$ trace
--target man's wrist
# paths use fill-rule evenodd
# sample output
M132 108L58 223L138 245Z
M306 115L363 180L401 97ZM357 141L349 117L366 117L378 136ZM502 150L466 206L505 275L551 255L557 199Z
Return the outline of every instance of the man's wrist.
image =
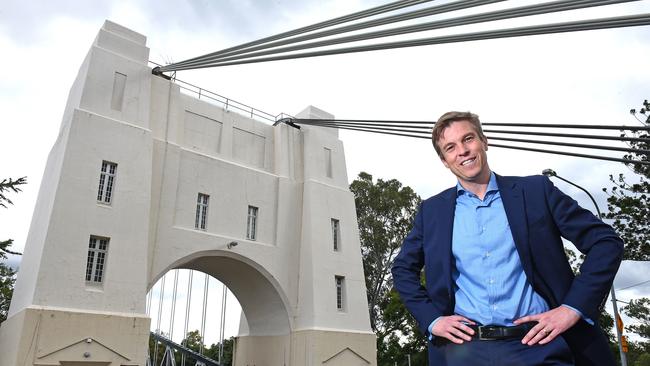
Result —
M569 309L573 311L582 319L588 323L588 324L593 325L595 324L593 320L589 318L584 316L584 314L577 309L571 306L566 304L562 304L561 306L562 306Z
M432 331L433 327L442 317L443 316L439 316L439 317L433 320L430 324L427 329L429 334L428 333L428 338L430 342L433 338L434 337Z

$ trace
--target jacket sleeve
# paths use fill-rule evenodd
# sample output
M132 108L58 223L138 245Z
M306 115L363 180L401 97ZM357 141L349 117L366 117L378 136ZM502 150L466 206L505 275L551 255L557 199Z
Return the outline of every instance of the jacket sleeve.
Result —
M543 177L544 190L547 204L554 221L562 236L572 242L581 253L585 254L585 258L580 268L580 273L574 279L562 303L575 308L591 319L597 319L601 302L606 298L622 259L623 253L623 242L613 229L587 210L579 206L577 202L554 186L548 178Z
M443 314L439 306L435 306L432 302L426 290L421 283L421 272L424 265L423 236L423 206L421 205L413 223L413 228L404 241L400 251L393 263L392 272L394 285L406 307L416 320L423 334L428 335L428 327L432 321Z

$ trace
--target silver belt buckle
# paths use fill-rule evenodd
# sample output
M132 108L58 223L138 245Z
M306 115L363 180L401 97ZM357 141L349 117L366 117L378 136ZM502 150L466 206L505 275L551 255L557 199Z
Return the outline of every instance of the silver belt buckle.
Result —
M479 340L495 340L498 338L483 336L483 330L484 328L487 330L493 327L490 326L478 326L478 334Z

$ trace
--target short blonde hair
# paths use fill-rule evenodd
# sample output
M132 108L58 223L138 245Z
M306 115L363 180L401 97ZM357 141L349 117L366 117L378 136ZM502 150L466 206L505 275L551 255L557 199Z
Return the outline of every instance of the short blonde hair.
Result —
M449 111L443 114L434 125L432 132L432 143L436 152L441 158L443 157L441 148L437 145L442 136L444 130L454 122L461 121L468 121L473 126L479 137L482 141L486 141L487 139L483 132L479 116L470 112Z

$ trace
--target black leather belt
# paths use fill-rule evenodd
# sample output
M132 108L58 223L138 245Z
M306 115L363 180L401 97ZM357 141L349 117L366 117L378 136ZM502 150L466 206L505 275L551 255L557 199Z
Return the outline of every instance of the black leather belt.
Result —
M467 325L476 332L472 337L479 340L498 340L511 339L515 338L520 339L524 337L528 332L531 329L538 323L536 322L529 322L514 326L505 326L489 325L485 326L471 325Z

